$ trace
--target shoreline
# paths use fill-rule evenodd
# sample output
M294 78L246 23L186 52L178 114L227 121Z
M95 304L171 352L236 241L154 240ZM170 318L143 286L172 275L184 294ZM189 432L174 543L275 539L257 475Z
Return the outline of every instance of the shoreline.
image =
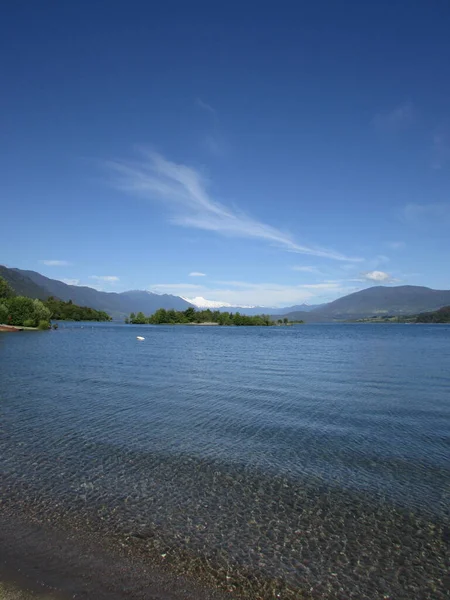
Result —
M12 325L0 324L0 332L8 332L29 331L39 331L38 327L13 326Z
M228 596L216 589L210 589L181 575L171 572L167 568L137 556L117 539L108 539L80 529L68 530L59 524L42 523L36 518L0 514L0 544L2 549L0 565L0 599L5 600L31 600L37 597L43 600L64 600L74 598L94 598L98 600L122 600L129 597L138 600L223 600Z
M58 496L49 498L24 484L10 486L0 507L0 545L2 552L0 579L26 589L39 587L60 594L43 598L74 598L160 600L219 600L226 598L256 600L268 600L274 598L314 600L336 600L340 589L346 592L345 598L368 598L374 590L380 598L440 600L445 598L445 547L449 537L444 518L434 517L344 491L309 488L277 479L273 480L282 516L274 525L272 514L254 512L258 505L253 495L242 500L241 478L235 478L236 490L224 471L229 516L248 510L243 522L250 535L254 529L267 531L267 540L249 535L245 552L260 557L253 565L231 551L205 546L204 529L197 530L201 545L186 542L186 536L195 536L196 529L187 531L183 527L190 513L176 514L170 510L170 523L165 519L159 499L144 524L132 517L126 504L110 504L107 510L95 503L80 502L67 504ZM226 520L220 534L233 541L233 523ZM273 552L284 554L279 564L270 563ZM215 527L214 513L200 519ZM299 507L290 516L285 512L295 500ZM221 473L215 465L212 474L219 486ZM244 486L252 485L253 476L246 474ZM291 564L292 571L280 572L280 566ZM284 526L294 518L292 531ZM280 527L285 530L281 539L276 532ZM282 552L280 539L287 544ZM23 600L13 596L4 600Z

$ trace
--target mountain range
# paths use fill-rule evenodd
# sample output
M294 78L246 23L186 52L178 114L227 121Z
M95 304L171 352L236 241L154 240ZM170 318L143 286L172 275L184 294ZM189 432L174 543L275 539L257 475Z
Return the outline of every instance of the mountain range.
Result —
M408 315L433 311L450 304L450 290L435 290L420 286L374 286L345 296L330 303L312 306L302 304L286 308L250 307L235 307L223 306L215 309L251 315L260 314L271 314L275 320L286 317L290 320L301 320L311 323L350 320L379 315ZM195 305L180 297L166 294L161 295L141 290L126 291L121 293L99 291L90 287L69 285L63 282L46 277L34 271L9 268L0 265L0 276L7 280L17 294L45 300L51 295L65 301L71 300L76 304L106 311L115 319L120 319L134 312L142 311L146 315L151 315L159 308L184 310Z
M65 301L72 300L72 302L80 306L86 306L107 312L115 319L123 318L131 313L141 311L146 315L152 314L159 308L183 310L193 306L180 297L166 294L162 295L140 290L135 290L118 293L114 292L103 292L89 287L69 285L58 280L48 278L34 271L11 269L0 265L0 276L7 280L17 294L23 295L43 300L53 296Z

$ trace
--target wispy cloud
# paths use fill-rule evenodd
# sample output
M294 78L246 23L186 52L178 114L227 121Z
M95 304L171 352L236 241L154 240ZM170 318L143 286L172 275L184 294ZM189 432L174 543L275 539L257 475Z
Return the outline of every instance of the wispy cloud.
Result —
M369 261L368 260L367 266L370 268L375 269L380 266L390 262L390 258L389 257L385 255L379 254Z
M300 272L321 274L320 273L320 271L317 267L313 266L298 266L296 265L292 267L292 270Z
M442 131L433 135L432 142L432 160L431 164L432 168L438 170L442 169L445 165L450 159L450 148L449 139L447 135Z
M404 248L405 248L406 245L405 242L401 241L392 241L390 242L386 242L386 246L391 249L394 250L400 250Z
M80 284L80 280L78 279L64 278L60 280L68 285L72 285L77 286Z
M191 277L205 277L206 275L205 273L199 272L193 271L195 272L190 272L189 275Z
M450 203L431 203L427 204L409 203L403 209L401 216L402 220L408 224L415 225L425 225L431 222L435 225L447 225L450 221Z
M114 283L118 282L121 279L117 276L100 276L93 275L89 276L89 280L90 279L103 282Z
M381 112L376 115L373 120L373 124L377 129L395 131L407 128L414 122L416 116L414 108L411 102L406 102L386 112Z
M162 283L160 284L154 284L148 287L149 291L154 291L160 293L174 293L180 290L191 290L204 289L204 286L198 284L184 283Z
M172 222L178 225L211 231L224 235L262 240L291 252L316 256L341 261L358 261L362 259L347 256L331 249L298 243L288 234L270 225L264 223L236 209L229 208L215 199L208 193L205 180L198 171L185 165L172 162L154 152L143 152L144 160L140 162L119 161L110 161L106 164L116 176L114 183L120 189L145 198L163 203L173 214Z
M70 266L71 263L65 260L40 260L39 262L47 266Z
M203 144L210 153L216 156L222 156L226 153L227 145L221 132L221 131L218 113L216 109L200 98L197 98L195 103L197 107L208 114L208 121L210 122L209 131L203 138Z
M201 109L209 113L213 116L215 117L217 116L217 112L211 105L206 102L204 102L201 98L197 97L195 101L196 105Z

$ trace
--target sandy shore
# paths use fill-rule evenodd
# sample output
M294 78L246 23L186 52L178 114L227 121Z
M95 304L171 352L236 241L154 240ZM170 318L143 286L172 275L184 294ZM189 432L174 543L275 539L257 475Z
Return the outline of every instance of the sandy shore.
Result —
M0 324L0 332L15 332L27 330L37 331L39 329L36 327L14 326L12 326L4 324ZM0 595L0 600L1 600L1 596Z

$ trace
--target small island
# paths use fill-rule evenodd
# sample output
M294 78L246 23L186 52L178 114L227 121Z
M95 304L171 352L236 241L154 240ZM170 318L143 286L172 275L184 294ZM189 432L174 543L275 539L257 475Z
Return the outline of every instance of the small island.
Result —
M207 325L230 326L266 326L289 325L293 324L286 319L275 321L268 315L260 315L250 316L237 313L206 310L199 310L191 307L183 311L177 311L173 309L166 310L160 307L152 316L145 316L142 312L132 313L124 322L134 324L171 325Z

